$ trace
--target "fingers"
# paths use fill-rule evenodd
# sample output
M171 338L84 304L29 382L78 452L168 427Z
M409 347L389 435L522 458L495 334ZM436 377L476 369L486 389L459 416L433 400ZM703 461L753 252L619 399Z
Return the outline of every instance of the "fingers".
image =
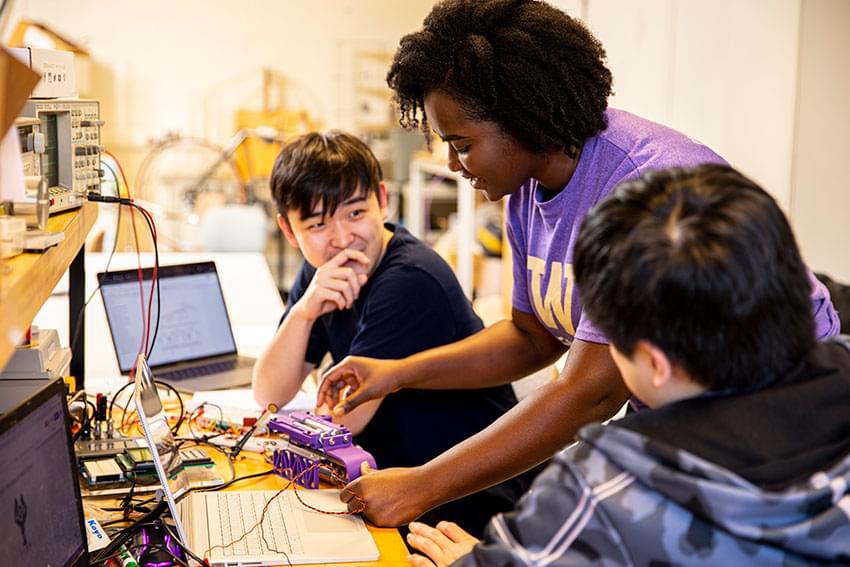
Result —
M346 415L365 402L373 398L367 396L369 395L360 388L350 393L334 406L332 411L334 416L339 417Z
M346 265L352 268L356 271L362 274L366 274L371 266L371 262L368 257L363 252L351 249L344 249L335 257L341 260L339 265Z
M364 253L354 250L345 249L341 251L323 265L319 267L314 277L314 282L316 290L331 290L327 293L323 294L320 298L333 304L339 309L345 309L350 308L359 295L360 290L366 282L370 261Z
M360 471L362 476L365 476L374 472L369 463L369 462L364 460L361 463Z
M446 521L442 521L437 524L436 528L450 540L457 543L473 540L477 540L470 534L453 522Z
M408 526L410 533L444 545L452 543L452 541L440 530L436 528L420 522L411 522ZM444 524L448 522L440 522Z
M432 561L438 565L445 565L447 554L447 547L453 544L440 531L423 524L414 522L409 525L410 532L406 539L411 546L425 554Z
M365 254L359 251L349 249L345 249L336 255L328 264L342 270L340 273L345 275L353 289L357 290L364 285L367 280L367 275L371 266L371 262Z
M317 399L318 403L325 403L330 406L335 405L339 400L339 394L344 387L358 388L360 384L360 379L356 369L353 365L351 357L345 357L341 362L325 371L322 376Z
M371 263L368 257L363 252L352 249L343 249L330 260L326 263L332 264L338 267L348 263L359 264L363 270L363 268L368 269Z
M332 408L333 415L340 416L346 413L364 401L358 399L357 392L361 384L361 380L356 368L352 366L352 361L348 357L324 373L317 397L317 405L325 404ZM342 395L349 388L354 390L353 394L348 396L340 406Z
M416 554L412 554L407 557L408 563L414 567L436 567L435 563L425 557L421 555Z
M355 503L357 503L357 497L363 497L359 494L358 479L347 484L340 492L339 498L342 501L349 504L349 508L354 500Z
M353 296L350 290L344 284L338 285L334 282L327 282L319 287L316 291L316 298L322 303L331 303L341 310L347 308L353 301Z
M425 536L418 535L413 533L409 533L406 538L411 547L412 547L423 553L435 563L439 565L444 554L443 550L438 543Z
M357 278L355 273L349 268L338 267L338 268L323 267L315 274L317 291L322 291L335 292L344 298L341 308L350 308L354 301L359 295L362 285Z
M470 552L478 540L453 523L444 521L438 524L436 528L417 522L411 522L408 526L410 532L407 537L408 543L413 547L423 552L437 565L448 565L458 558Z

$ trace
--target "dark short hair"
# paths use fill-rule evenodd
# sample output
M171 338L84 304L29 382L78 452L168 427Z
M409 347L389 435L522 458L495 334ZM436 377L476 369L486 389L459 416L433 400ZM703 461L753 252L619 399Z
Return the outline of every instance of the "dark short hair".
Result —
M755 389L782 375L813 346L815 338L808 275L787 220L774 199L756 184L730 167L704 164L694 168L649 172L638 180L622 183L584 219L575 248L574 269L585 312L618 350L631 357L637 340L646 340L658 347L699 383L714 391Z
M380 165L372 152L365 143L353 135L338 131L330 131L324 134L315 132L298 136L285 144L275 162L270 180L271 190L279 212L285 217L288 211L297 210L302 217L308 217L318 202L325 215L332 215L338 206L359 191L378 195L382 173Z
M400 113L400 125L406 128L421 127L427 136L429 131L424 109L424 98L430 91L441 90L459 101L470 119L493 121L528 150L539 153L563 150L575 158L574 148L580 148L584 141L606 128L605 112L613 78L605 63L605 50L582 23L544 2L525 0L448 0L435 5L424 21L422 30L403 37L387 77Z

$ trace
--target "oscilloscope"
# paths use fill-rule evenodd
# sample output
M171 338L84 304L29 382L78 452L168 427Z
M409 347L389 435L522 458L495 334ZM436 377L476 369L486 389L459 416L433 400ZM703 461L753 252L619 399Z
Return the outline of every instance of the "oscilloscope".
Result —
M101 174L100 161L102 148L101 143L101 125L99 101L82 99L29 99L20 115L40 120L40 131L44 139L43 159L39 160L37 174L46 178L50 202L50 213L78 207L85 203L85 194L100 193Z

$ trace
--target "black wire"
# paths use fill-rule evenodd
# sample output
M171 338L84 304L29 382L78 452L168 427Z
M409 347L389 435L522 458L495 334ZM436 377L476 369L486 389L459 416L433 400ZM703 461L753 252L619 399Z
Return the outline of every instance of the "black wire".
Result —
M149 358L153 350L156 340L160 323L161 303L161 294L159 280L159 276L151 282L156 288L157 301L156 310L156 315L154 331L146 355ZM159 260L158 247L156 235L151 218L149 218L147 211L135 203L131 203L131 206L140 211L148 226L151 236L154 248L155 257L154 266L158 276L159 266Z
M78 419L72 414L71 416L72 420L80 424L80 429L76 431L72 437L72 441L77 441L87 426L90 432L96 413L96 406L85 397L85 393L82 389L76 393L82 393L83 397L82 399L84 406L83 415ZM89 406L95 408L90 416L88 410Z
M158 380L154 380L154 383L167 389L174 393L178 400L180 408L180 411L178 419L175 425L171 428L172 433L176 435L184 420L185 406L181 395L174 387L164 382ZM110 401L108 411L109 419L112 420L113 412L113 407L117 399L122 392L129 387L134 385L136 383L129 381L118 389ZM129 408L133 396L130 396L121 413L126 414Z
M234 478L230 481L218 486L206 488L204 487L191 488L186 492L210 492L219 491L229 487L234 484L246 480L266 476L276 472L274 468L270 470Z
M203 559L189 549L187 545L183 542L180 539L171 529L164 521L162 525L165 530L173 539L184 552L189 557L197 562L201 565L206 565L209 563Z
M154 380L154 383L164 387L173 393L177 398L179 403L180 409L179 416L177 421L172 429L172 433L176 435L185 418L185 406L181 395L174 387L167 383L156 380Z
M136 531L145 525L151 524L154 519L159 518L167 507L166 501L163 500L158 503L156 507L142 517L133 524L122 530L113 536L110 543L91 558L91 563L102 563L103 559L111 556L123 545L132 538Z
M97 409L94 403L87 399L86 398L85 402L87 406L91 406L93 409L91 414L88 418L87 421L89 426L91 427L92 423L95 419L96 413L97 413ZM86 412L87 417L88 416L88 412Z
M72 439L75 443L79 439L84 432L91 433L91 420L94 416L94 413L90 419L88 413L88 407L89 401L85 398L85 394L84 392L83 405L83 415L81 421L81 426L79 430L74 434Z
M200 436L194 431L193 426L194 414L200 411L206 406L210 406L218 409L220 416L220 423L224 421L224 416L222 406L208 402L203 402L190 413L188 417L188 427L190 434L195 441L203 443L207 443L209 440L227 433L223 431L210 435L206 435ZM211 446L218 448L220 447L210 443ZM216 424L219 429L221 429L220 425Z
M109 420L113 420L113 408L114 404L121 392L122 392L128 387L135 384L131 381L126 382L112 397L109 404L108 413Z

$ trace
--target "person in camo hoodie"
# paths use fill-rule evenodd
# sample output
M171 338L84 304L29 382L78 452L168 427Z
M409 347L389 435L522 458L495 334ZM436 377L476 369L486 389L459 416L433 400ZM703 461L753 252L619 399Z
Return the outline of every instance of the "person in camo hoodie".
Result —
M817 343L811 316L810 283L788 222L771 196L730 167L706 165L651 173L620 186L584 219L575 249L575 273L587 314L611 341L610 351L628 387L652 408L606 425L590 425L580 430L578 443L560 452L511 513L493 517L480 543L453 524L411 524L410 543L425 554L411 557L411 564L506 565L771 565L850 564L850 344L845 336Z

